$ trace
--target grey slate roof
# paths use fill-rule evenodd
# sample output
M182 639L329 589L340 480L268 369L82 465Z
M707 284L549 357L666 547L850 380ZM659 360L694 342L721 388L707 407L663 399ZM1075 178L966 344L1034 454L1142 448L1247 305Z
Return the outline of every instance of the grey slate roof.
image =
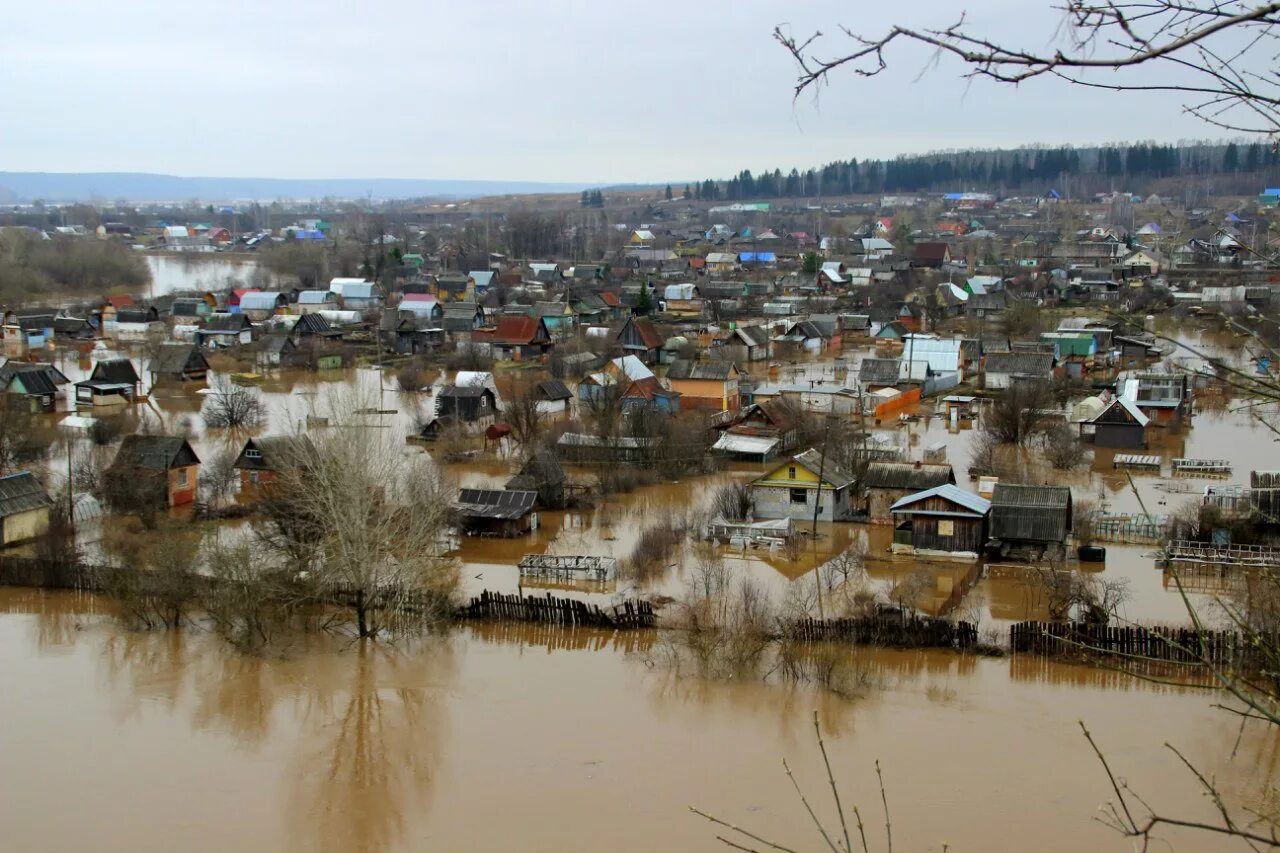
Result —
M883 385L895 385L899 382L900 370L900 359L882 358L865 358L860 362L858 379L860 383Z
M6 517L41 507L51 506L53 502L33 474L29 472L20 472L0 478L0 517Z
M1071 528L1072 498L1070 488L1065 486L1040 486L997 483L992 495L991 536L998 539L1043 542L1062 542Z
M208 369L208 364L202 353L192 344L175 342L161 344L151 367L152 371L159 374L180 374L188 370L188 364L193 354L198 355L198 361L203 363L203 368ZM198 363L194 369L200 369Z
M90 381L120 384L137 384L140 379L132 362L127 358L113 358L97 362L90 376Z
M562 381L554 379L540 381L536 387L537 397L541 400L547 401L566 400L572 399L573 394Z
M163 471L192 464L199 464L199 459L186 440L179 436L151 435L135 435L126 435L111 466L112 469L124 468Z
M915 491L921 491L950 483L954 484L954 473L951 466L947 465L901 462L874 461L868 464L863 483L867 488L904 489Z
M1052 371L1054 360L1053 353L1015 352L993 352L985 356L984 370L989 373L1023 374L1037 376L1048 377Z
M727 381L735 368L731 362L724 361L714 362L701 362L684 359L676 359L670 365L667 374L667 379L691 380Z
M798 462L816 474L820 473L821 479L837 489L849 487L856 479L852 474L840 468L831 460L824 461L822 453L816 449L809 449L795 456L794 461Z

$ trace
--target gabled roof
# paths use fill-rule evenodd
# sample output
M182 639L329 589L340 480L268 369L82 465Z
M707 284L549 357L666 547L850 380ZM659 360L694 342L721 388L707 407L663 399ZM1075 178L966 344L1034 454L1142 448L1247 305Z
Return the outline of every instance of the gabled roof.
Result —
M162 344L150 366L151 370L156 373L169 375L180 374L190 369L208 369L208 363L201 351L194 344L176 342Z
M0 366L0 385L6 385L17 374L23 374L24 380L30 378L34 374L40 374L50 385L55 386L67 384L69 380L60 370L51 364L47 363L24 362L9 360Z
M736 337L741 339L746 346L753 347L767 346L770 340L770 334L768 329L762 326L741 326L731 331L729 338Z
M984 517L990 509L990 501L975 494L966 491L953 484L945 483L926 490L905 496L894 503L890 512L899 513L944 515L971 514L978 517ZM955 504L970 512L966 513L931 511L912 511L910 506L933 497L938 497Z
M242 314L216 313L211 315L206 319L201 331L205 333L238 333L251 328L252 325L248 317Z
M536 394L539 400L549 401L566 400L572 399L573 395L567 386L562 381L554 379L540 381L535 387Z
M1047 377L1053 369L1054 357L1052 353L1030 352L993 352L985 355L984 370L989 373L1022 374Z
M1111 410L1119 407L1132 417L1138 426L1146 427L1150 419L1141 411L1137 407L1134 402L1123 396L1114 397L1096 416L1087 420L1086 423L1095 424L1108 422L1105 418Z
M97 362L89 378L93 381L112 383L133 384L140 382L140 378L132 362L127 358L113 358Z
M820 477L823 483L835 489L843 489L853 484L856 478L848 472L843 470L834 462L830 460L824 460L823 454L816 449L811 448L774 467L766 476L770 476L775 472L783 468L797 464L804 467L815 475Z
M299 305L315 305L328 303L337 301L337 294L329 290L305 290L298 293L298 297L297 301Z
M687 359L676 359L668 366L667 379L684 380L728 381L736 372L736 368L731 361L695 361Z
M38 508L52 506L52 501L34 475L29 472L21 472L0 477L0 517L6 517Z
M132 434L125 437L111 466L112 469L142 469L156 471L162 471L193 464L199 464L200 460L186 440L179 436L151 435Z
M517 345L526 345L532 343L538 336L543 322L540 317L518 316L504 316L499 321L492 337L493 343Z
M858 379L860 383L886 385L895 385L899 382L900 364L900 359L888 358L864 358L859 365Z

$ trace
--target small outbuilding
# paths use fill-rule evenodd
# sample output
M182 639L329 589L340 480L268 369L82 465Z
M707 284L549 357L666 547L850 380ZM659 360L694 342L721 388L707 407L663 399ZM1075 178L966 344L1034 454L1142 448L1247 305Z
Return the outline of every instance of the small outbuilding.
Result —
M1095 446L1099 447L1132 449L1147 447L1146 429L1150 419L1131 401L1122 397L1116 397L1111 400L1101 412L1091 418L1081 422L1081 431L1083 435L1091 427Z
M751 483L750 490L757 518L776 518L813 519L817 507L817 518L821 521L847 521L853 518L852 489L857 479L848 472L840 469L832 460L825 460L818 450L810 449L783 462Z
M928 464L921 462L872 461L868 463L863 479L863 484L866 494L865 512L870 522L886 524L895 521L892 509L901 499L919 492L947 484L955 485L954 471L949 464Z
M1050 555L1065 553L1065 542L1072 528L1072 497L1070 488L1065 486L1044 486L997 483L993 491L991 505L989 550L996 550L1001 557L1027 556L1034 559Z
M459 496L454 505L462 531L471 535L511 537L527 533L536 528L537 518L534 508L539 493L532 490L518 490L465 488L460 490Z
M893 504L891 511L895 524L891 549L893 553L966 559L977 558L987 539L987 521L991 501L964 490L953 484L946 484L905 496Z
M0 536L0 545L7 546L29 541L44 535L48 531L52 500L33 474L29 472L21 472L0 477L0 522L2 529Z

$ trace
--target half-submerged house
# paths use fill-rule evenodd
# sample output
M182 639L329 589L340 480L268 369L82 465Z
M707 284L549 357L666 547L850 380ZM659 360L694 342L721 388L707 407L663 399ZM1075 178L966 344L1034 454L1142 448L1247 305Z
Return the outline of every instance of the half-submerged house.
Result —
M892 509L903 497L948 484L955 485L954 471L949 464L928 464L921 462L872 461L868 464L862 482L866 493L866 514L872 523L890 523L894 521Z
M818 521L849 521L854 515L852 492L856 481L853 475L839 468L815 449L810 449L783 462L751 483L750 489L757 518L774 518L813 519L816 506Z
M108 499L125 509L132 509L140 506L171 507L193 503L197 492L200 460L188 442L180 436L148 435L133 434L125 437L107 473L109 478Z
M48 529L53 501L33 474L29 472L20 472L0 477L0 545L7 546L25 542L41 537Z
M1032 559L1064 554L1066 540L1072 528L1072 497L1070 488L1065 486L1044 486L997 483L994 488L991 502L990 537L988 549L997 551L1001 557L1026 557Z
M1097 447L1130 449L1147 447L1146 429L1150 419L1131 401L1122 397L1115 397L1097 415L1081 422L1081 433L1086 434L1091 429L1094 443Z
M534 509L538 496L538 491L524 490L464 488L460 490L459 496L453 505L462 531L470 535L481 535L510 537L528 533L536 527L537 517Z
M964 559L976 559L987 541L987 521L991 502L949 483L905 496L894 503L890 510L895 525L891 550L896 554Z

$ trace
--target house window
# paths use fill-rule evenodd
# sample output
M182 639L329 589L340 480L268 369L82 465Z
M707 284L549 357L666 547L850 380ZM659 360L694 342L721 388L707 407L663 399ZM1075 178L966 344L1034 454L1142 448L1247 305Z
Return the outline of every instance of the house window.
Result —
M789 471L788 478L795 481L797 474L797 468L793 466L789 467Z
M790 489L790 502L793 504L806 504L808 491L809 490L799 488L797 489Z
M249 480L251 484L255 485L259 483L259 472L255 470L249 472Z
M179 487L188 487L188 471L185 467L177 471L176 478L176 482Z
M939 536L954 536L954 521L949 519L940 519L937 524L937 532Z
M253 448L249 448L245 450L245 457L251 459L260 459L262 455L259 449Z

